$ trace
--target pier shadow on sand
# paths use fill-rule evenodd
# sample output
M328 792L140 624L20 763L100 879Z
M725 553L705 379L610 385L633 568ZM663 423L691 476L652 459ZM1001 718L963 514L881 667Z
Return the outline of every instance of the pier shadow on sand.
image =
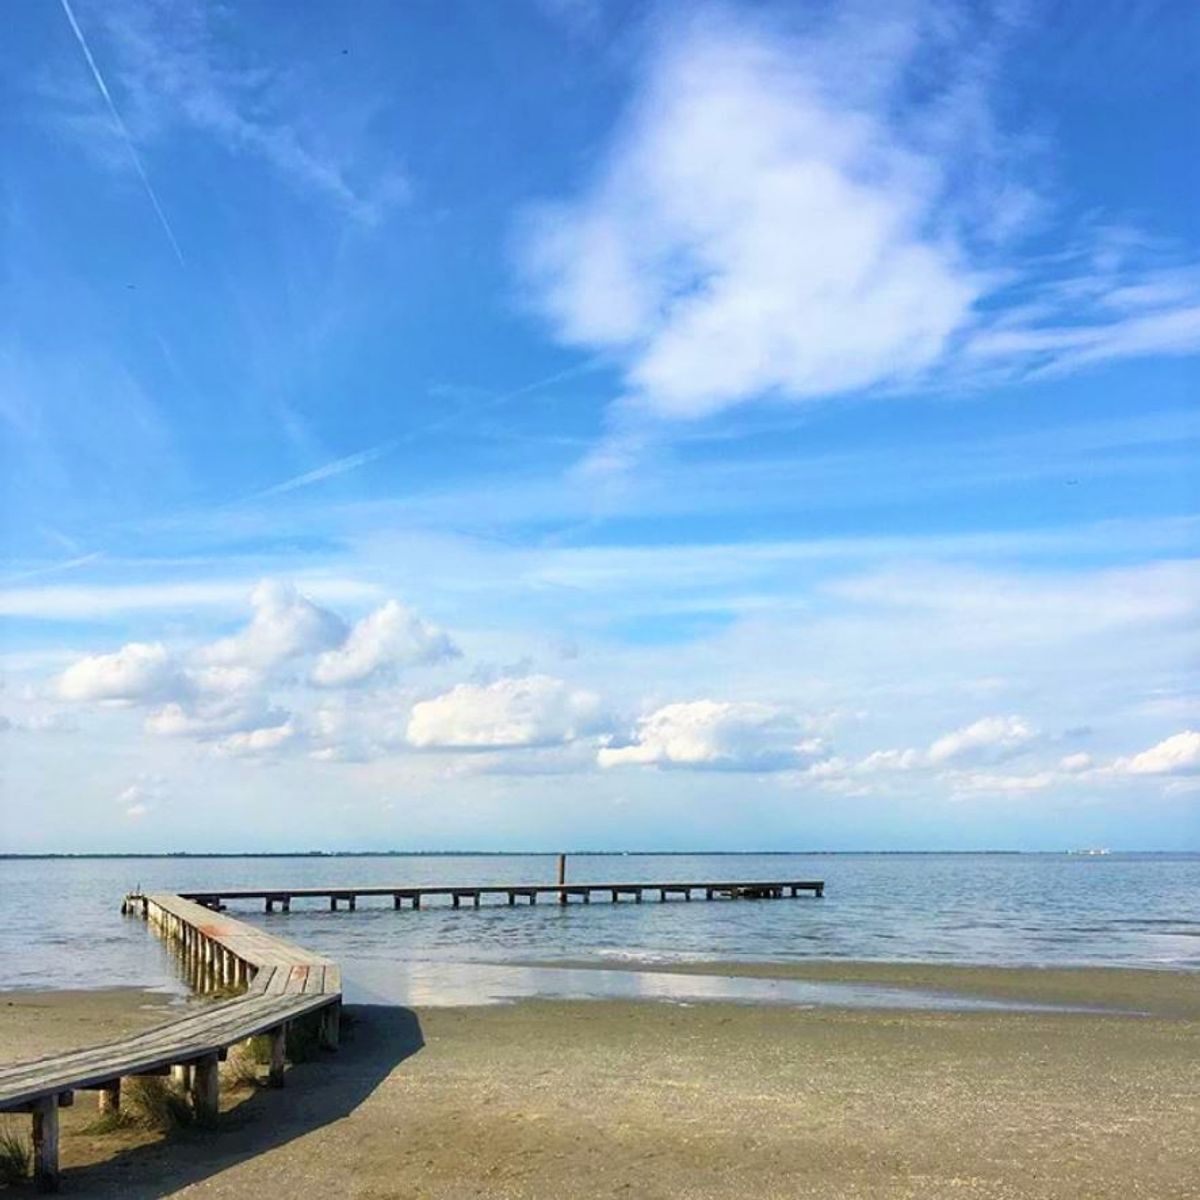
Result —
M121 1148L100 1162L63 1170L62 1193L129 1200L153 1200L197 1183L349 1115L368 1098L393 1069L423 1048L424 1040L416 1012L400 1006L356 1005L347 1008L351 1018L339 1050L289 1068L284 1090L262 1088L221 1116L217 1129L186 1130L159 1138L150 1144Z

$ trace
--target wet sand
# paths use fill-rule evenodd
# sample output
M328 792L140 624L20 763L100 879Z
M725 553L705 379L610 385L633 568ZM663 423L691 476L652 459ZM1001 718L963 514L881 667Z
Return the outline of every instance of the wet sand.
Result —
M94 1103L86 1094L64 1114L63 1159L70 1191L91 1196L244 1196L282 1191L363 1198L562 1197L830 1198L979 1197L1180 1200L1200 1195L1200 976L1164 972L1016 971L963 968L822 964L798 969L826 978L998 994L1042 1002L1111 1004L1154 1015L908 1011L609 1001L533 1001L483 1008L358 1008L340 1053L292 1068L286 1092L229 1092L222 1130L161 1137L142 1133L88 1134ZM75 1031L152 1018L140 1005L74 994L57 1003L0 1006L0 1058L9 1060L46 1041L40 1022Z

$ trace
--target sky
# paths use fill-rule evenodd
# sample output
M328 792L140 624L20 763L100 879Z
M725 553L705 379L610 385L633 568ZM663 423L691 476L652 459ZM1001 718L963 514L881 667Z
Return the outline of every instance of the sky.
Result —
M0 49L0 850L11 852L340 849L1064 849L1090 846L1200 851L1200 498L1194 461L1200 434L1200 172L1195 147L1200 7L1152 0L683 4L606 0L216 5L185 0L13 0Z

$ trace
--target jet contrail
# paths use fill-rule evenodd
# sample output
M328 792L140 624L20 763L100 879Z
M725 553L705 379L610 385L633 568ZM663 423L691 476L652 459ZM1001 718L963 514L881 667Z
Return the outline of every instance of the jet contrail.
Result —
M163 209L147 175L128 130L110 94L68 0L60 0L61 5L114 122L125 144L134 167L166 235L181 265L186 266L184 256Z
M282 494L349 472L386 455L396 448L397 442L391 441L372 448L341 458L252 494L243 498L242 502L262 499Z

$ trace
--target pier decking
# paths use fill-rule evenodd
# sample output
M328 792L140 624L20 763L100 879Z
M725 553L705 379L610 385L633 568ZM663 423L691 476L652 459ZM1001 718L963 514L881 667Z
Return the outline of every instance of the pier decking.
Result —
M174 894L128 896L123 907L145 917L162 935L178 944L187 973L203 989L245 988L237 997L208 1005L156 1028L107 1044L0 1067L0 1111L24 1111L33 1114L34 1180L43 1192L58 1189L58 1108L72 1105L76 1091L97 1091L102 1112L119 1109L122 1078L171 1073L186 1087L198 1121L209 1122L216 1117L219 1098L218 1065L232 1045L263 1033L270 1036L269 1084L283 1086L286 1029L291 1021L320 1013L320 1042L329 1050L337 1047L341 991L340 969L334 962Z
M595 895L615 903L628 899L640 904L646 895L657 896L659 901L677 898L690 901L695 893L710 901L720 899L775 899L806 894L822 898L825 881L811 880L756 881L597 882L593 883L450 885L420 886L376 885L255 889L227 889L181 893L184 898L214 910L222 910L226 901L263 901L265 912L290 911L293 900L326 900L331 912L343 905L353 912L359 898L390 897L396 910L408 905L419 910L428 899L448 900L455 909L466 903L478 908L486 897L506 900L509 907L521 902L535 905L540 897L549 897L562 905L573 900L588 904Z

